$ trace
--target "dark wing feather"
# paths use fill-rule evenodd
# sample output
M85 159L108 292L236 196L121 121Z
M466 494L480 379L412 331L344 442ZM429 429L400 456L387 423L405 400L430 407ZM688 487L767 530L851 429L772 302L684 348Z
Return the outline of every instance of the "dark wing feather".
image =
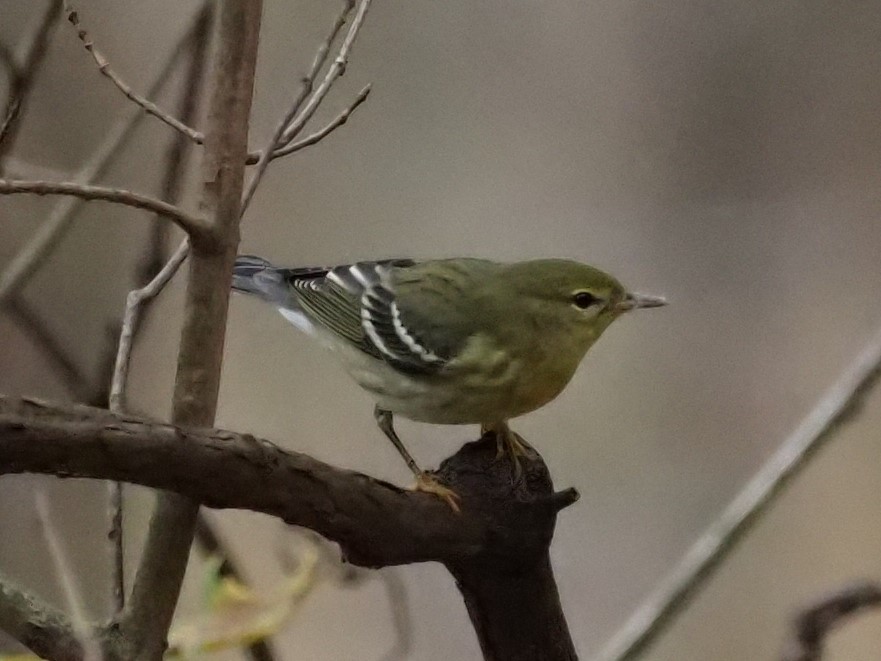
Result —
M321 268L291 269L284 272L286 281L295 292L299 304L307 316L366 353L386 361L405 371L433 371L442 366L443 361L429 351L420 351L418 345L407 342L409 336L401 331L393 295L388 286L391 270L413 266L413 260L396 259L373 262L362 262L325 269Z

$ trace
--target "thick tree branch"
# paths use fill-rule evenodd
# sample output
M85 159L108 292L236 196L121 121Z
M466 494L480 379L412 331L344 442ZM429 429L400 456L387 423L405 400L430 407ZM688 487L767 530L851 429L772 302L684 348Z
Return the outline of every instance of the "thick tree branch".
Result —
M523 486L511 486L510 467L504 462L494 462L495 441L471 443L440 468L439 475L454 484L463 497L463 512L458 514L432 495L405 490L356 472L337 468L303 454L285 451L268 441L230 431L187 429L83 406L65 407L29 399L0 397L0 474L31 473L118 480L175 492L211 507L247 509L275 516L290 524L307 527L340 544L348 561L359 566L377 567L425 561L462 562L490 551L499 566L516 565L524 555L538 560L552 533L546 520L578 498L574 489L553 493L547 484L521 501L511 498L511 489L530 487L529 479L548 478L540 458L528 466Z
M172 419L176 424L211 425L215 415L221 369L231 275L239 238L240 205L247 148L247 138L262 7L260 0L226 0L219 6L216 24L216 47L211 77L213 89L209 106L203 163L202 210L210 218L219 249L208 249L193 240L176 380L172 405ZM173 493L160 493L151 522L147 542L135 580L130 601L121 622L121 628L136 659L161 659L167 633L176 604L188 559L199 503Z
M854 362L824 394L800 424L719 516L691 547L674 570L669 574L615 635L597 657L598 661L630 661L647 649L684 609L694 595L779 496L824 444L832 439L841 428L852 419L867 394L876 386L881 374L881 332L878 332Z
M801 612L794 622L794 636L782 657L783 661L820 661L823 655L826 638L833 628L841 624L843 620L871 609L881 608L881 584L873 581L867 581L851 586L825 597Z
M125 190L68 182L24 181L0 179L0 195L18 194L49 195L64 195L76 197L85 200L98 200L150 211L173 221L194 240L209 243L213 242L213 232L211 226L202 218L187 213L181 208L158 199Z

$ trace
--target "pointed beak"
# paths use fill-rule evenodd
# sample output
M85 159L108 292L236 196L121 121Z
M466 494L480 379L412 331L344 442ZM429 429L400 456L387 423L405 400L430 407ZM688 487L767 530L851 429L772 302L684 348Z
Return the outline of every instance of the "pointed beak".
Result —
M641 308L650 308L661 307L667 305L666 299L662 297L636 293L628 293L626 296L616 307L618 311L623 312Z

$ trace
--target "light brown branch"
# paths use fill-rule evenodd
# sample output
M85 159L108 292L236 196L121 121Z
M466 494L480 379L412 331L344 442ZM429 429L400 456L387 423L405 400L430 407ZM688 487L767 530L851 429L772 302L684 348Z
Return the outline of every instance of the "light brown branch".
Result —
M664 632L723 561L824 444L830 441L860 407L865 396L876 386L881 374L881 332L878 332L853 363L824 394L798 426L720 515L691 547L677 566L650 595L596 657L598 661L629 661L635 659Z
M216 411L232 269L236 254L248 132L262 5L259 0L226 0L219 6L216 24L216 46L211 78L212 95L209 105L203 163L202 208L210 218L219 249L207 250L197 242L193 242L172 410L173 423L189 425L211 425ZM130 601L119 626L138 658L153 659L161 656L188 559L198 510L198 503L173 493L160 493L142 558L136 575Z
M76 197L85 200L98 200L150 211L173 221L195 240L213 244L212 229L205 219L190 214L178 207L158 199L121 189L103 187L67 182L28 181L0 179L0 195L18 194L49 195L64 195Z
M352 47L358 35L370 6L372 0L360 0L355 16L339 50L320 85L309 98L304 108L284 131L281 138L281 144L287 144L297 137L318 108L336 80L344 73Z
M183 121L188 124L196 117L200 103L214 6L209 2L198 11L192 30L193 36L190 46L190 61L181 92L178 111ZM125 605L123 507L123 485L115 481L109 485L110 528L108 534L111 547L111 594L114 616L119 616ZM114 412L121 413L126 383L125 376L131 358L130 354L134 340L142 324L141 306L149 300L141 296L137 308L137 314L128 318L128 329L121 321L119 333L113 339L126 335L126 345L123 356L118 355L120 341L111 347L110 370L106 378L105 403ZM164 157L163 181L160 193L161 200L176 204L181 196L188 159L190 141L180 133L175 133ZM167 227L164 223L154 222L146 255L136 274L135 283L138 287L146 286L161 272L164 262ZM117 365L121 361L123 373L116 381Z
M74 197L63 197L55 205L52 211L34 235L15 256L0 275L0 306L13 294L23 288L31 277L59 243L69 227L74 215L84 200ZM74 179L77 183L87 184L104 175L115 157L133 134L144 114L133 108L110 129L102 142ZM165 85L178 61L194 38L197 21L180 39L150 85L148 95L157 95ZM205 0L207 4L213 0Z
M844 620L871 609L881 608L881 584L874 581L864 581L848 587L821 599L803 610L794 621L794 635L782 657L782 661L820 661L823 656L826 638L834 628L842 624Z
M300 91L277 126L262 152L260 152L256 163L256 167L246 187L241 204L241 216L245 213L267 168L273 157L274 150L283 144L282 138L289 124L297 114L302 104L312 91L314 80L326 60L330 47L344 24L354 5L354 0L346 0L344 7L336 19L329 36L321 45L318 50L309 73L303 79Z
M164 111L147 98L138 94L111 68L107 59L96 49L93 41L81 23L78 11L66 0L64 0L64 9L67 19L76 30L78 37L94 60L100 73L109 79L124 95L147 113L155 117L182 134L197 144L202 144L204 138L200 133Z
M366 101L371 90L371 86L367 84L349 106L342 111L338 116L321 129L298 141L289 144L275 150L272 155L272 160L288 155L315 144L321 141L331 133L346 123L351 115L360 105Z

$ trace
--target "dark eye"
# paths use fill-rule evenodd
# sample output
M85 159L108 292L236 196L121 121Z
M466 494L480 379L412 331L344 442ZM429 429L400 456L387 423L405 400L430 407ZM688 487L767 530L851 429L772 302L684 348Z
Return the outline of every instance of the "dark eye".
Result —
M573 299L575 306L581 309L586 309L595 304L599 303L601 300L589 292L585 291L581 291L574 294Z

